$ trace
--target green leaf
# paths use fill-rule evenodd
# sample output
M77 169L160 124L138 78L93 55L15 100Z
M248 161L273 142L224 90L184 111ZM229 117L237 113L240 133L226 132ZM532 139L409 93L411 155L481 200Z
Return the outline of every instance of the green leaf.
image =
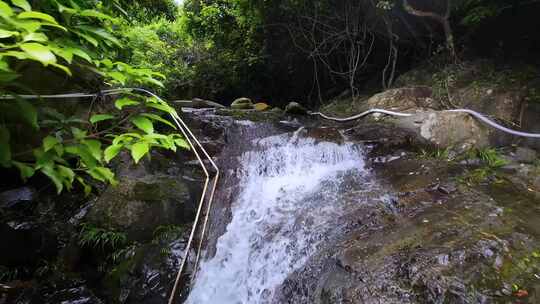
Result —
M90 121L93 125L94 124L98 122L113 119L115 118L115 116L110 114L95 114L97 115L93 115L90 119Z
M20 115L24 122L25 122L31 126L36 130L40 129L39 128L38 121L37 123L38 116L36 108L29 102L26 100L21 98L17 98L16 100L16 104L18 109L18 114Z
M70 51L75 55L87 61L88 62L92 62L92 60L90 56L83 50L79 48L70 48Z
M84 10L79 13L80 16L90 17L94 17L99 19L103 19L114 20L114 18L108 15L95 10L86 9L88 10Z
M58 64L54 63L51 63L50 65L59 69L66 73L67 75L72 76L72 74L69 68L63 65Z
M117 136L113 139L113 143L114 145L122 143L128 143L132 141L136 138L139 139L143 137L140 134L136 133L125 133L118 136Z
M151 103L147 103L146 106L157 109L166 113L173 115L177 114L176 113L175 109L169 106L170 105L163 104Z
M25 0L11 0L14 5L18 7L23 9L25 11L31 11L31 7L29 3Z
M88 175L89 174L94 178L100 181L107 182L114 186L118 183L115 179L114 173L109 169L105 167L97 167L90 170L88 171Z
M71 30L72 32L76 34L81 38L85 40L91 44L95 47L98 47L99 43L98 40L87 34L83 32L74 30Z
M18 28L16 29L21 29L27 32L34 32L41 28L43 24L43 23L38 21L32 20L23 20L11 19L12 23Z
M133 160L134 158L135 163L138 163L141 158L146 154L149 152L149 148L150 148L148 143L143 141L142 141L135 143L131 148L131 153Z
M0 38L6 38L19 35L19 33L14 31L10 31L2 29L0 29Z
M52 24L58 24L54 17L44 13L35 11L26 11L28 12L23 12L18 15L17 18L20 19L37 19L42 20L48 22Z
M109 163L113 158L117 156L123 147L123 145L119 144L113 144L106 148L104 152L104 158L107 163Z
M42 33L38 33L34 32L28 34L23 37L23 41L26 42L31 41L44 42L48 41L48 37L44 34Z
M67 146L65 149L66 152L75 155L79 157L81 161L87 168L91 169L97 166L97 162L95 158L86 146L82 145L76 145L72 146Z
M76 27L88 33L91 33L105 40L105 41L109 41L121 48L123 47L119 40L106 30L104 28L85 25L80 25Z
M181 138L176 138L178 139L174 139L176 140L174 141L177 146L188 150L191 148L187 141L185 141L185 140Z
M136 126L140 129L148 134L152 134L154 131L154 129L152 121L147 118L143 116L138 115L138 116L133 117L130 121Z
M14 13L12 9L8 4L3 1L0 1L0 16L5 17L10 17L14 15Z
M11 159L10 132L5 126L0 126L0 166L7 167L10 165Z
M52 165L49 165L42 168L41 167L41 172L45 174L54 184L56 188L57 192L57 195L61 193L63 189L63 185L62 178L58 172L53 169Z
M77 175L76 179L83 188L84 189L85 197L87 197L91 192L92 188L86 183L82 177L78 176Z
M45 153L55 147L59 142L57 138L54 137L49 135L43 139L43 147Z
M169 121L155 114L147 113L142 113L141 116L144 116L153 120L161 122L170 126L175 129L177 129L178 128Z
M12 162L15 167L17 167L20 172L21 179L26 182L28 178L32 177L35 173L35 169L33 167L23 163L15 161Z
M101 161L102 155L102 151L101 147L102 143L101 142L97 140L90 139L88 140L82 140L82 142L88 149L91 154L96 160Z
M72 127L71 130L72 133L75 138L76 139L80 140L86 137L87 136L87 132L75 127Z
M75 174L72 169L65 166L59 165L57 167L59 175L61 176L64 184L67 189L70 190L72 189L72 184L74 180L75 176Z
M44 167L48 166L52 166L54 163L54 154L49 152L45 152L42 148L37 148L32 151L36 160L35 167L36 171Z
M56 63L56 57L49 48L45 46L38 43L24 43L20 45L20 48L32 58L39 61L46 66L49 64Z
M123 85L125 85L127 78L123 73L117 71L114 71L110 72L106 72L106 76L107 76L118 82Z
M123 107L128 106L135 105L139 105L140 103L131 99L125 97L123 98L117 99L115 102L115 107L120 110L122 110Z

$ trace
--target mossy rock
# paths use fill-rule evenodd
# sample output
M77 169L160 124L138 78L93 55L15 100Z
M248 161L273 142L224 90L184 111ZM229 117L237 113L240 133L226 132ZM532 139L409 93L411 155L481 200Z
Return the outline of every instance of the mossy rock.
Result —
M236 99L232 102L231 107L232 109L236 109L240 110L245 109L245 110L249 109L253 109L254 106L251 100L251 99L244 97Z
M286 106L285 111L286 113L296 115L307 115L308 111L303 106L296 102L291 102Z
M255 110L260 111L266 111L270 109L270 106L268 104L261 102L259 103L257 103L253 106Z

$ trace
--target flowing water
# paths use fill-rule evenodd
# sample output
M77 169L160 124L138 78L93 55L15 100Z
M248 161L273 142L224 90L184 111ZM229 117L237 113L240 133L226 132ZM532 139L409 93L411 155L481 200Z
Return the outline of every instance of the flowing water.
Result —
M239 180L240 190L231 207L232 218L225 231L217 241L215 255L202 262L194 285L186 303L193 304L218 303L223 304L272 303L277 289L292 272L304 265L307 259L334 233L339 233L339 220L350 206L351 200L344 199L344 195L360 196L374 186L369 183L369 172L365 168L363 147L349 143L338 143L322 141L300 135L305 131L301 127L298 131L254 140L249 150L241 154L236 172Z

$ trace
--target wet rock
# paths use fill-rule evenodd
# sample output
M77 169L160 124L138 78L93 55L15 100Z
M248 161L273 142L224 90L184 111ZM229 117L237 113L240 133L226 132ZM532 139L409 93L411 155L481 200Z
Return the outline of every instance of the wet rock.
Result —
M366 103L366 108L376 108L397 111L414 111L420 108L438 109L437 103L433 100L431 88L424 86L419 86L417 87L408 87L393 89L391 89L375 95L368 99Z
M42 300L44 302L36 302L32 301L31 303L36 303L53 304L57 303L68 304L99 304L103 303L94 293L85 286L80 287L72 288L57 291L50 295L46 295Z
M172 170L169 175L162 168L170 168L171 162L157 154L153 154L153 161L144 161L139 165L134 165L128 156L122 156L122 161L117 169L118 173L119 185L115 187L111 186L106 189L92 206L86 217L86 221L98 227L108 228L127 233L129 240L142 240L151 239L153 231L160 225L179 224L190 222L197 207L201 184L200 180L182 176L188 172L190 168Z
M472 148L482 148L489 145L489 131L486 127L469 115L465 113L453 112L436 112L430 111L418 113L410 117L400 118L396 124L401 127L415 132L423 139L435 146L442 149L449 148L459 153L466 151Z
M253 109L253 104L251 100L251 99L244 97L240 98L239 98L233 101L230 107L233 109L242 110Z
M529 148L523 147L518 147L515 152L515 157L516 161L524 163L534 163L537 159L538 161L538 156L536 151Z
M32 202L37 198L37 194L35 189L27 186L19 188L10 190L0 193L0 208L9 208L16 207L20 205L26 205Z
M10 222L8 223L0 223L0 265L11 267L28 266L32 266L38 263L40 259L44 259L55 255L57 251L57 241L55 236L50 233L44 228L32 223L25 222L23 223Z
M455 103L460 107L468 108L508 122L518 122L524 98L523 91L518 88L497 88L495 84L491 85L483 85L473 84L463 88L457 89L455 93Z
M182 239L188 235L186 234L180 239L166 244L162 247L155 244L147 244L133 249L126 254L126 258L106 276L103 282L103 287L110 303L134 304L139 303L156 303L154 304L166 303L173 285L185 247L186 242ZM187 268L192 267L192 263L188 262Z
M289 114L298 115L306 115L308 112L303 106L296 102L290 102L285 108L285 112Z
M270 109L270 106L268 104L260 102L261 103L257 103L254 105L254 109L258 111L265 111Z

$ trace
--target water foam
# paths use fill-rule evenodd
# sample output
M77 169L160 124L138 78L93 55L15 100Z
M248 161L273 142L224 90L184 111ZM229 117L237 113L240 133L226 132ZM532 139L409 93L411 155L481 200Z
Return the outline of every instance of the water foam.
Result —
M296 134L273 136L258 141L254 150L243 154L240 160L241 168L239 168L241 191L232 206L232 219L224 234L218 239L215 256L202 263L195 283L186 303L193 304L217 303L224 304L251 304L271 302L275 290L291 272L301 267L325 237L325 233L333 227L332 223L342 214L340 191L346 175L348 179L366 175L362 149L351 144L338 144L326 142L317 142L310 138L300 138Z

